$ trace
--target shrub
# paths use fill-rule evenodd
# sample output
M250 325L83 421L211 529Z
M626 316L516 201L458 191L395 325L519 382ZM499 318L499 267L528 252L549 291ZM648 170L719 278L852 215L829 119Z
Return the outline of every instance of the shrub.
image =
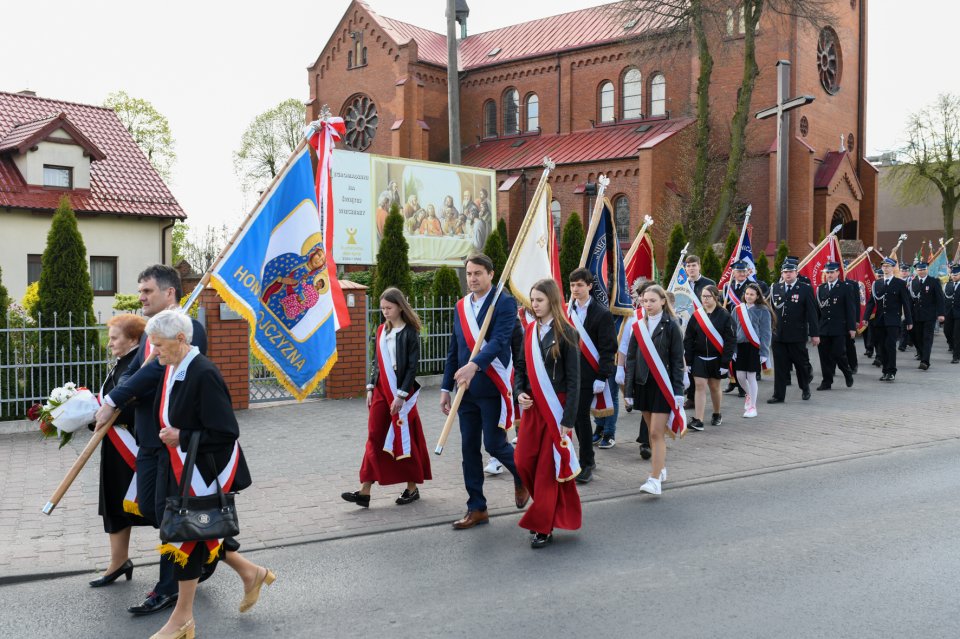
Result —
M495 274L495 282L498 282L503 272L507 259L507 254L498 231L489 235L484 246L483 253L487 255L493 262Z
M376 257L377 267L373 283L372 298L378 300L384 290L390 287L395 287L399 289L409 298L412 290L412 281L408 256L409 246L403 235L403 218L399 211L399 207L391 207L391 212L387 217L384 227L384 231Z
M664 282L664 286L668 286L670 283L668 279L672 277L681 253L687 242L687 239L682 225L678 223L674 227L670 235L668 245L667 262L663 272Z
M702 273L707 277L715 281L719 281L723 271L723 266L712 245L708 246L702 259Z
M456 272L452 267L444 266L438 269L433 280L431 292L436 303L452 304L463 295L460 280Z
M774 279L779 279L782 265L783 262L789 254L789 248L785 241L781 241L777 249L774 262L775 273L773 275Z
M140 310L141 306L138 294L129 294L117 293L114 297L114 303L112 307L114 310L126 312L136 312Z
M771 280L771 275L769 261L765 253L761 252L758 259L755 261L756 269L756 278L761 281L769 283Z
M581 256L585 243L585 229L577 212L571 212L563 228L559 256L561 274L561 279L566 282L571 272L579 267Z

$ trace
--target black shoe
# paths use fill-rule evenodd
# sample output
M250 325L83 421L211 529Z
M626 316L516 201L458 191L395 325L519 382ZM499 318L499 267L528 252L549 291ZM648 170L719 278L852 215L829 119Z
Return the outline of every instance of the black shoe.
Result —
M898 351L903 352L907 351L906 350L906 346L902 346L904 347L898 347Z
M854 379L853 375L856 373L856 369L852 369L849 373L844 373L845 383L848 388L852 387L854 383Z
M895 374L892 373L888 375L888 377L887 381L892 383L893 382L895 381Z
M640 455L643 460L649 460L652 455L651 447L647 444L640 444Z
M741 398L745 398L746 396L745 390L741 388L738 392L738 397Z
M358 491L354 492L345 492L340 495L342 499L348 502L355 503L359 506L366 508L369 508L371 495L363 495Z
M955 364L960 363L960 358L955 357L951 359L951 364Z
M831 390L832 386L831 385L826 383L827 382L823 382L815 389L818 391L826 391Z
M920 354L918 353L916 353L914 359L919 361L921 358Z
M873 361L873 365L876 367L882 367L882 363L880 359L879 358L875 358Z
M872 350L868 350L864 352L864 356L868 358L872 358L874 355L873 351Z
M805 400L809 400L811 397L811 395L809 387L808 387L802 390L802 399Z
M131 560L128 559L120 568L110 574L104 575L88 583L93 588L102 587L111 584L122 575L125 575L127 581L131 580L134 566Z
M536 533L531 541L531 548L536 549L543 548L552 542L552 534Z
M409 504L419 499L420 497L418 488L415 488L411 493L408 489L404 489L403 493L394 501L398 505L404 505Z
M151 592L142 603L136 606L129 607L127 611L136 616L142 616L154 613L172 607L176 604L178 598L178 594L164 595Z
M577 483L584 484L589 483L592 479L592 473L596 465L594 464L590 464L582 467L580 473L577 475L576 480Z
M683 405L684 410L685 409L689 409L694 408L695 402L691 399L686 399Z
M202 566L200 575L198 583L202 583L212 577L219 562L218 560L210 563L206 563Z
M884 373L879 380L879 381L884 382L889 381L889 374Z
M728 384L728 385L723 391L723 393L727 394L732 392L738 388L735 384Z
M767 400L768 405L769 404L773 404L784 403L785 399L776 397L772 397Z
M687 425L690 430L697 431L699 432L704 430L704 425L702 421L696 418L691 418Z
M711 426L718 426L722 424L722 415L719 413L712 413Z
M930 366L929 363L923 362L922 361L918 367L921 370L928 370Z

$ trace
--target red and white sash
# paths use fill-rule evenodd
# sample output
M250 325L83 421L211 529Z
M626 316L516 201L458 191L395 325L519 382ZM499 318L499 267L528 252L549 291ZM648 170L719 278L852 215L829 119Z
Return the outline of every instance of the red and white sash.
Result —
M572 301L568 306L568 316L572 325L577 331L580 337L579 348L595 373L599 373L599 352L586 330ZM608 380L604 380L604 387L601 393L595 393L591 405L591 414L595 417L607 417L613 415L613 402Z
M411 439L409 425L409 415L416 410L416 404L420 390L418 389L406 399L398 414L391 415L391 426L388 430L384 443L383 450L398 460L407 458L411 456ZM379 370L378 381L378 386L391 406L395 399L398 389L396 371L386 344L387 333L384 329L385 325L381 323L377 335L377 362Z
M555 476L558 482L568 481L576 477L581 469L569 435L563 434L561 423L563 411L563 406L550 381L545 365L537 333L537 327L534 322L525 331L525 352L528 376L530 381L532 397L538 411L547 423L553 443L553 456L555 464ZM552 330L562 330L562 326L557 326Z
M668 429L672 436L684 436L687 429L685 417L681 402L678 402L674 395L671 382L666 368L653 342L646 321L638 320L633 325L634 334L637 341L638 347L646 362L650 373L667 402L672 407L671 416L668 420ZM665 317L660 320L664 322L671 320Z
M724 342L723 338L714 326L707 312L704 307L698 307L693 316L711 344L721 355L724 347Z
M733 284L732 282L727 284L727 300L732 301L735 306L739 306L742 302L740 298L735 294Z
M518 310L518 317L524 330L525 331L532 324L536 322L536 317L529 311L523 307L519 307Z
M136 461L139 448L133 435L125 428L118 426L113 426L107 431L107 436L124 461L133 472L133 476L125 494L122 505L123 511L135 515L142 516L138 503ZM103 405L103 386L97 396L99 404Z
M501 396L501 409L498 426L505 430L511 427L513 423L513 401L512 394L513 364L511 359L507 366L503 365L498 356L494 358L485 372L498 390ZM472 352L475 347L480 328L468 298L464 297L456 303L462 331L468 347ZM481 349L486 346L488 340L484 339L481 345ZM495 312L492 303L487 313Z
M750 318L745 304L736 306L735 311L749 343L760 351L761 346L759 335ZM762 366L764 370L768 369L767 363L763 361Z
M174 384L184 379L188 365L199 352L195 346L177 368L167 366L164 375L159 414L160 428L172 427L169 418L169 408L170 398ZM184 567L197 543L205 543L209 552L208 563L212 563L221 552L223 539L177 542L167 541L157 548L162 555L168 555L177 563ZM230 491L237 471L240 453L239 444L235 441L228 463L218 476L221 488L225 493ZM200 473L199 467L195 465L190 480L190 494L196 496L205 496L215 494L217 489L216 481L207 484ZM180 484L186 460L186 454L177 446L168 446L171 464L177 484Z

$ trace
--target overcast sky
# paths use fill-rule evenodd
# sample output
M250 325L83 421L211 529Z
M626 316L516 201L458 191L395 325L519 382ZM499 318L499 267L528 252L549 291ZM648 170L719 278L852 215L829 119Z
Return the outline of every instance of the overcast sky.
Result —
M288 98L308 99L306 67L316 59L349 4L348 0L290 0L215 2L175 0L153 4L109 0L4 2L4 60L0 67L0 91L34 90L42 97L100 104L108 93L119 89L148 100L169 119L176 141L177 162L171 187L195 228L235 221L245 213L239 185L232 168L232 155L247 124L258 114ZM956 56L955 28L960 16L960 5L950 0L869 0L867 149L870 153L896 147L907 115L933 100L940 92L960 92L960 79L954 67ZM552 0L548 2L521 2L502 0L473 0L468 25L471 33L599 4L601 0ZM369 0L368 4L378 13L445 33L444 0Z

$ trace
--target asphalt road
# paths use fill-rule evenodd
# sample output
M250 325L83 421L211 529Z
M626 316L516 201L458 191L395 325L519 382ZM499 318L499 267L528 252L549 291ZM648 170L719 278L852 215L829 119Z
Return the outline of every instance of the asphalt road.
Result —
M960 441L895 450L885 454L702 485L665 490L663 497L632 496L587 504L582 531L559 533L553 546L534 552L515 515L494 518L488 526L461 532L438 526L255 552L249 557L274 569L279 579L252 612L240 616L236 609L242 594L241 582L224 564L201 590L196 605L198 636L204 639L250 637L509 637L565 639L588 637L733 637L737 638L846 637L960 637L956 585L960 569L958 486L960 482ZM165 613L135 620L123 611L152 585L155 567L134 572L134 580L93 591L78 577L0 587L0 637L148 637L163 624Z

